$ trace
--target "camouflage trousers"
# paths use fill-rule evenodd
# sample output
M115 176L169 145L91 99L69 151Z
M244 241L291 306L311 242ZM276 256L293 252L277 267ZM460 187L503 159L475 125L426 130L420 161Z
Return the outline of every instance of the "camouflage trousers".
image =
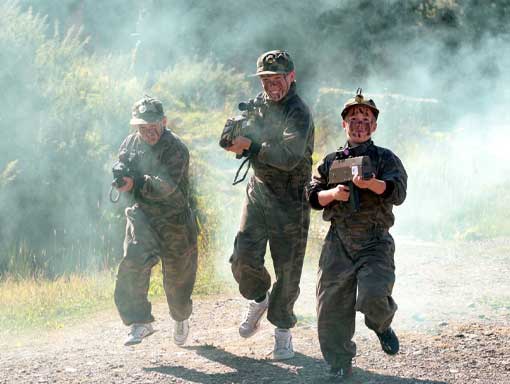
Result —
M197 263L197 234L196 223L192 212L188 210L182 214L170 217L156 217L147 215L136 205L126 209L127 224L124 245L124 255L118 269L114 295L115 303L124 324L129 325L133 323L146 323L154 321L151 311L151 304L147 298L149 287L151 270L161 259L163 276L163 284L171 316L175 320L181 321L188 318L192 311L192 303L191 296L196 277Z
M350 361L356 354L356 346L352 339L355 329L355 316L356 310L364 314L367 327L380 333L389 327L397 307L391 295L395 279L394 252L395 248L393 239L387 230L372 230L368 228L360 228L338 229L332 224L325 240L320 258L317 290L318 332L321 350L327 363L334 367L341 366Z
M269 296L268 320L274 325L281 328L292 328L296 322L296 317L293 311L294 304L300 294L299 286L306 246L309 223L310 207L305 203L303 191L304 181L273 186L269 189L262 183L253 177L248 184L246 197L243 207L240 229L235 239L233 255L230 260L233 275L239 286L239 290L243 297L252 300L263 296L271 287L271 277L264 265L264 259L268 241L276 279Z

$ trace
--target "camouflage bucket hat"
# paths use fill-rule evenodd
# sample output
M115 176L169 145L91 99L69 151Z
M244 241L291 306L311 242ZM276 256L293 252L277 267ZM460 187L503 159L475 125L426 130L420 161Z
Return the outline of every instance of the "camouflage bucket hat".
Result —
M371 99L365 99L362 94L362 88L358 88L355 97L348 100L344 105L344 107L341 113L342 118L345 119L346 116L349 109L355 106L365 106L371 109L373 113L376 120L377 120L379 112L374 101Z
M145 95L141 100L139 100L133 104L130 125L146 124L155 122L159 121L164 117L164 113L163 109L162 102L149 96Z
M274 50L272 51L266 52L260 55L257 61L257 68L256 72L253 76L265 75L278 74L285 74L290 72L294 70L294 65L292 60L290 56L287 52L280 50Z

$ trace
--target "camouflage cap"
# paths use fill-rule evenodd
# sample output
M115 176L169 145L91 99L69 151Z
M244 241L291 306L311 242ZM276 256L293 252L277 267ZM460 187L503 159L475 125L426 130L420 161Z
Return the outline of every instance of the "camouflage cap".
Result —
M266 52L259 56L257 63L257 68L255 76L263 75L280 74L285 74L294 71L294 64L290 56L286 51L278 50L274 50Z
M345 119L348 111L351 107L358 106L365 106L371 109L373 113L376 120L377 120L379 112L374 101L371 99L365 99L362 94L362 88L358 88L355 97L351 98L352 99L347 100L341 113L342 118Z
M164 116L164 112L163 107L161 101L158 100L147 95L146 94L143 98L134 103L132 109L132 113L130 123L131 125L146 124L156 122L161 120Z

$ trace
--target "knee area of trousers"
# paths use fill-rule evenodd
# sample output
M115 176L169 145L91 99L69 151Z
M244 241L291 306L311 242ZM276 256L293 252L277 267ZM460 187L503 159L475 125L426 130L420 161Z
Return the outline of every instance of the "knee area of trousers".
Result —
M362 295L359 295L356 304L356 310L357 310L363 313L369 313L373 311L377 311L380 309L386 308L388 305L388 296L381 296L380 292L376 293L367 292Z
M139 243L129 243L125 250L125 255L122 262L127 265L131 267L141 267L153 264L158 261L158 257L154 255L158 253L155 249L150 250L146 247Z
M231 269L234 275L238 275L241 277L247 277L255 275L260 275L264 270L263 266L259 266L253 263L251 259L246 257L242 257L238 255L233 255L230 260L231 265Z
M254 300L262 296L268 290L260 289L260 288L248 283L246 284L242 282L239 285L239 291L244 298L248 300Z
M264 295L270 288L271 283L270 280L270 276L263 273L264 274L259 275L255 275L247 274L238 276L239 287L239 291L243 297L249 300L253 300L258 298Z
M146 273L152 269L159 261L159 258L156 256L144 255L140 255L140 257L130 259L126 258L119 266L119 272L122 271L125 273L129 273L133 274L140 273Z
M129 301L129 296L126 291L123 287L119 287L119 285L116 285L114 291L114 303L118 306L123 304L124 303Z

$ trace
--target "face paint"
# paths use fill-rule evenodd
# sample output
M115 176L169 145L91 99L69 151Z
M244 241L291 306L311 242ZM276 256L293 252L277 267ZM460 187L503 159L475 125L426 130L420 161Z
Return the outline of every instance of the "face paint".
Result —
M361 139L365 137L370 136L371 130L371 123L368 119L364 119L360 120L358 119L352 118L348 120L349 130L349 135L358 139Z
M372 116L370 111L367 107L363 107L355 106L357 107L352 107L351 110L349 110L348 116L360 115L360 114L364 116L364 117L371 118Z
M288 92L290 87L290 83L287 79L287 75L281 74L276 75L272 75L262 76L260 78L263 88L269 99L276 102L281 100L286 96Z
M376 125L375 120L371 112L368 108L360 107L353 107L349 112L346 121L344 121L344 128L348 139L351 144L359 144L364 142L370 139L371 135L375 129Z
M163 129L161 121L156 123L138 125L138 131L140 136L143 141L150 145L155 145L159 140L162 134Z

